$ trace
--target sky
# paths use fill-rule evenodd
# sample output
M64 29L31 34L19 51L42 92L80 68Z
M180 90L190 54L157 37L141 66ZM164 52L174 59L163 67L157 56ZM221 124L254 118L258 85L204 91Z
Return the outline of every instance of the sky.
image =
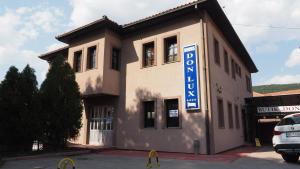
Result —
M48 51L54 50L65 45L56 40L55 36L100 18L105 15L119 24L125 24L176 6L187 3L194 0L96 0L0 0L0 81L2 81L9 67L13 65L17 67L20 71L29 63L36 71L36 75L40 84L43 81L48 69L48 63L38 58L39 55ZM252 76L253 85L293 83L300 83L300 0L218 0L223 9L251 56L260 71Z

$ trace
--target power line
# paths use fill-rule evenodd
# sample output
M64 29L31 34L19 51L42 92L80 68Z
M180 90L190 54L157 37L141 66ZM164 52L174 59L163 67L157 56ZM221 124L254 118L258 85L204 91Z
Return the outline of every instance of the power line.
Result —
M279 26L267 25L258 25L244 24L240 24L236 23L238 24L231 24L233 25L246 27L261 28L275 29L279 29L294 30L300 30L300 26L292 27ZM225 9L226 9L226 5L223 5L222 8ZM225 12L226 14L226 10L222 10Z
M300 27L288 27L280 26L264 25L258 25L242 24L234 24L232 25L247 27L263 28L276 29L281 29L296 30L300 30Z

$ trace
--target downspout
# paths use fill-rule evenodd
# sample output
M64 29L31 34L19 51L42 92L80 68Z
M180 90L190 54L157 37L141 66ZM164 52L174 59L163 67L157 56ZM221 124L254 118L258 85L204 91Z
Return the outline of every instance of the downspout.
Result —
M207 40L205 32L205 26L203 22L204 16L202 13L200 21L202 33L202 48L204 57L203 58L203 62L204 60L203 66L205 90L205 119L206 137L206 148L207 154L212 154L211 146L211 133L210 128L211 124L210 123L211 121L209 111L209 95L208 97L209 87L208 82L209 82L208 78L209 74L208 69L208 63L207 54L208 54L206 50Z

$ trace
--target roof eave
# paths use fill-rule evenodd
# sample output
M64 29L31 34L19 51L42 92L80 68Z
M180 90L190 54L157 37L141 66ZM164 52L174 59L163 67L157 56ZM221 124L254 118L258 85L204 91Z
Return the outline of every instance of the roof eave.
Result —
M251 73L256 73L259 71L258 70L254 62L253 61L244 45L235 31L229 20L216 0L211 0L208 2L210 2L207 7L207 11L208 11L210 15L217 24L219 24L218 26L222 31L223 32L227 32L233 36L227 36L227 38L233 47L234 46L240 56L241 57L247 57L245 58L240 58L242 59L244 63ZM225 35L226 37L226 33L224 33Z
M62 53L63 54L68 53L69 46L67 46L60 48L43 54L42 54L39 56L38 56L40 59L47 60L47 61L51 59L50 58L57 56L57 55Z
M70 31L57 36L55 38L60 41L65 43L69 43L72 39L82 35L85 34L89 33L96 30L99 30L107 28L119 33L121 30L121 26L107 18L106 16L102 16L104 17L100 19L83 26L80 27Z

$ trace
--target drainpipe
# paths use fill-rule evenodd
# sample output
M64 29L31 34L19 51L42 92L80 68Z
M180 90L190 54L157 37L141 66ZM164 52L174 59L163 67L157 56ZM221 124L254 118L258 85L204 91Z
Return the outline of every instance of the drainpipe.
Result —
M203 22L204 16L202 13L200 21L202 33L202 39L203 47L202 45L203 55L203 66L204 76L205 94L205 120L206 136L206 140L207 154L212 154L211 145L211 138L210 123L209 106L209 98L208 94L209 90L208 81L208 74L207 76L208 72L209 74L207 66L208 64L206 46L207 41L206 43L205 29L204 31L205 26Z

